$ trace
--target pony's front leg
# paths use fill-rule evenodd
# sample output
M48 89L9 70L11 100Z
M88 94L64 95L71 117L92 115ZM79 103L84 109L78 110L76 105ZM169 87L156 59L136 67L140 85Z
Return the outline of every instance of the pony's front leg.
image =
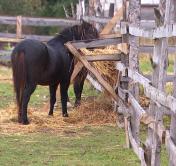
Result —
M60 85L60 89L61 99L62 109L62 113L63 117L68 117L67 108L67 103L68 95L68 91L69 83L65 82L62 82Z
M53 115L54 103L55 105L56 99L56 93L58 85L58 84L54 85L50 85L49 87L50 95L50 106L49 115Z
M27 115L27 109L28 103L30 99L31 94L33 93L36 88L36 85L32 84L28 84L27 86L26 84L23 94L23 98L21 112L21 121L20 121L21 123L26 125L29 124L28 118Z

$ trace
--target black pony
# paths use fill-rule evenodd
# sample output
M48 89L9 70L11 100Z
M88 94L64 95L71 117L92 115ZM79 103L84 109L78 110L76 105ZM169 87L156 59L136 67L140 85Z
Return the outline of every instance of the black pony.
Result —
M94 26L84 21L83 20L81 25L76 25L65 29L58 35L49 41L45 44L41 42L34 40L28 39L24 40L18 44L14 49L11 56L13 75L14 89L16 94L16 98L18 109L18 122L24 124L28 124L27 112L27 108L30 97L36 88L37 85L49 85L50 97L50 106L49 115L53 115L53 111L54 105L56 101L56 91L59 84L60 84L60 89L62 108L62 113L63 117L68 117L67 108L67 103L68 95L67 93L70 82L70 78L74 68L74 59L72 54L68 51L64 45L67 41L79 40L94 39L98 37L98 33ZM75 96L79 96L79 93L82 92L81 85L80 83L76 83L75 87L80 90L74 90L78 94ZM81 77L78 74L77 81L83 80L78 78Z

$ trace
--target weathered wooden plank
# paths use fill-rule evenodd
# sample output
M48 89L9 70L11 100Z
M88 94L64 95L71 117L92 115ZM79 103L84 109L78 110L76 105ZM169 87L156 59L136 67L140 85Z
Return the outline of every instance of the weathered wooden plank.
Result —
M81 62L77 62L77 63L74 68L74 70L72 74L70 82L72 83L76 77L79 72L80 72L83 67L83 64Z
M21 39L26 39L24 38L30 39L34 39L42 41L47 41L51 39L52 37L53 39L53 36L39 35L33 35L27 34L29 35L23 34L22 33ZM12 40L12 42L17 42L19 41L13 40L15 38L16 40L16 34L10 33L4 33L0 32L0 38L2 41L3 42L7 40L7 42L10 40ZM109 34L107 35L101 35L101 36L102 39L111 38L109 39L114 38L122 37L118 35L120 34Z
M155 21L153 20L140 20L140 28L145 29L143 30L147 29L145 30L151 30L155 28L156 26ZM120 29L124 29L124 33L126 31L127 34L127 31L129 23L127 22L121 21L119 25L118 23L116 26L117 30ZM123 32L122 34L124 34Z
M71 26L81 23L77 20L66 19L56 18L38 18L26 17L22 17L22 25L37 26L59 26L64 27ZM0 16L0 24L15 25L16 25L16 17L8 16Z
M130 69L138 71L139 69L139 62L138 58L139 50L139 37L134 37L136 36L129 35L129 67ZM141 4L140 6L141 1L139 0L131 0L129 1L128 14L128 18L129 24L137 27L140 26ZM138 144L140 143L139 138L139 127L140 123L137 119L136 114L134 114L131 116L132 134ZM130 89L130 91L137 100L139 97L139 88L138 83L134 83L133 81L130 81L129 91Z
M158 122L153 118L153 117L146 113L146 112L140 105L137 100L133 97L131 93L128 93L129 97L129 101L131 105L134 109L134 110L137 115L138 120L149 126L151 129L156 132L156 133L158 136L161 142L163 142L163 139L165 135L165 127L163 125L159 124L157 124L157 130L155 131L155 124Z
M150 115L147 115L146 111L142 108L138 102L133 96L130 92L128 93L129 97L128 95L129 102L134 109L137 115L138 120L144 123L144 124L148 124L153 123L155 122L154 118L149 116Z
M165 9L165 15L164 19L161 15L161 10L155 9L156 22L157 26L153 31L154 45L154 47L152 59L154 63L155 64L153 68L154 68L152 79L152 85L160 91L165 93L165 79L167 71L168 57L168 38L162 38L165 37L169 37L169 36L172 32L172 25L169 25L170 15L169 13L171 6L170 0L168 0L164 6L162 3L162 1L160 1L160 6ZM149 127L148 132L148 134L146 142L147 142L147 148L150 149L151 153L151 166L160 166L161 162L160 158L161 152L161 140L156 134L156 133L158 129L158 124L164 125L163 124L163 115L164 109L163 107L159 108L158 107L154 101L152 100L150 104L149 110L149 114L157 121L157 124L154 124L154 131L151 131Z
M140 48L139 52L144 53L148 53L153 54L153 50L154 46L140 46ZM176 52L176 47L174 46L168 46L168 53L173 54L175 54ZM139 53L139 55L140 55L140 54Z
M156 104L159 103L159 104L169 108L170 109L175 113L176 113L176 98L172 97L174 96L168 95L167 95L163 92L151 86L147 86L149 87L144 87L144 91L145 95L155 102Z
M100 34L109 34L112 30L113 28L117 23L118 20L119 22L122 17L122 8L120 8L112 18L105 26L101 32Z
M67 26L71 26L81 23L77 20L69 19L53 18L37 17L39 18L29 17L22 17L22 23L23 25L38 26L65 26L63 27ZM107 23L111 20L110 19L105 17L87 16L83 16L83 19L86 21L92 21L94 22L106 24ZM0 24L12 25L16 25L16 17L12 16L0 16ZM155 25L154 20L148 20L142 19L141 22L141 26L143 27L147 26L151 28L152 27ZM116 23L120 25L118 21Z
M158 38L162 38L167 37L167 38L171 37L176 36L176 24L170 24L172 25L167 25L156 28L152 30L146 30L140 27L137 27L129 25L129 32L131 35L141 37L154 39Z
M112 34L100 34L100 38L105 38L103 39L108 38L115 38L118 37L116 38L121 37L121 34L117 33L116 33Z
M109 18L103 17L89 16L85 16L82 18L86 21L93 21L93 22L105 24L109 22L110 20ZM155 21L153 20L149 20L141 19L140 22L141 27L145 28L146 29L151 29L155 27ZM120 22L117 21L116 24L116 28L120 28Z
M130 143L133 149L133 150L140 160L141 161L141 165L143 166L147 166L145 161L144 154L144 150L141 148L133 137L132 134L130 123L128 121L128 131Z
M129 108L126 108L122 105L124 104L118 103L116 102L114 107L116 108L118 119L117 123L118 127L122 127L122 126L126 125L125 127L126 127L125 131L127 132L128 128L126 122L124 121L126 116L127 118L128 116ZM129 80L127 81L123 80L127 78L128 78L127 73L123 73L123 75L119 72L118 71L117 79L115 87L115 89L118 89L118 95L121 95L119 90L120 88L123 89L127 90L128 88L128 84ZM127 52L124 54L122 54L121 61L122 62L126 65L128 66L128 62L129 62L128 60L129 56L128 54L129 50L128 52L129 47L126 48ZM126 0L124 0L122 1L123 17L123 21L127 21L126 11L126 7L127 3ZM123 36L122 34L122 42L124 43L128 43L128 34L124 34ZM127 96L125 95L124 101L127 102ZM126 138L128 141L129 143L129 139L128 136L126 136ZM128 143L127 146L129 147ZM127 135L127 133L125 134ZM125 113L126 112L128 113Z
M103 23L105 24L111 19L107 18L103 17L105 18L93 16L85 16L82 18L86 21L92 21L98 23Z
M33 39L45 42L51 39L53 36L49 36L37 35L24 35L24 33L21 37L21 39L17 39L16 36L16 34L6 33L0 33L0 42L8 42L17 43L24 39Z
M16 23L16 36L17 38L21 38L22 34L22 17L21 16L17 16Z
M156 27L155 21L153 20L141 20L140 22L140 26L145 29L151 29Z
M164 143L166 132L166 130L163 124L159 123L155 120L155 123L151 123L147 126L151 129L152 129L152 130L159 139L161 143ZM152 116L147 115L150 117Z
M17 43L23 40L23 39L12 38L8 38L0 37L0 42L4 42Z
M86 78L93 86L95 89L101 92L103 91L103 90L102 86L97 82L99 81L96 81L89 73Z
M83 48L88 48L103 47L109 45L114 45L122 43L122 38L108 38L106 39L98 39L83 41L71 42L72 45L78 49Z
M165 82L173 82L175 78L175 76L173 75L166 75L165 80ZM151 80L151 75L145 74L146 75L142 75L145 77L150 80Z
M176 114L172 114L171 118L170 131L170 139L168 134L167 132L168 138L169 141L166 142L171 142L170 145L169 147L168 145L168 151L170 146L171 147L172 147L169 153L169 162L170 166L173 166L176 162L176 154L175 156L176 151L175 148L174 148L176 144ZM171 14L170 18L171 20L169 21L174 22L176 22L176 1L174 0L173 0L170 2L174 5L173 6L170 10ZM174 58L174 74L173 89L174 89L173 96L176 97L176 55ZM173 145L174 143L174 146Z
M154 13L154 8L157 8L158 6L158 4L148 4L151 2L150 0L150 2L149 1L145 1L145 2L149 2L149 3L147 4L141 4L141 19L152 20L156 19L155 18Z
M151 99L156 103L169 108L170 109L175 113L176 113L176 98L170 95L168 95L160 90L159 90L151 85L151 81L140 74L136 71L130 70L132 69L127 68L122 64L119 61L115 67L123 73L125 73L127 69L128 71L128 76L134 81L139 83L144 86L144 91L145 95Z
M54 26L67 27L79 24L80 22L77 20L65 19L55 18L57 19L51 18L36 18L26 17L22 17L22 23L23 25L38 26Z
M98 81L102 86L103 88L107 90L107 91L112 97L115 101L119 101L118 98L118 97L115 92L113 88L104 80L101 76L88 62L85 57L80 55L80 54L74 46L69 42L65 44L66 46L72 53L76 58L80 60L83 65L95 76Z
M176 162L176 146L172 140L170 135L168 130L167 132L166 130L166 136L165 143L167 151L169 155L169 158L170 166L174 166Z
M115 55L111 54L113 55L102 55L90 56L92 55L88 56L86 55L85 57L87 61L91 62L98 61L120 61L121 59L121 54L113 54Z
M125 89L121 89L123 88L119 86L118 89L118 95L123 101L128 102L128 91Z
M125 71L128 70L128 75L130 78L136 82L137 82L141 84L145 87L148 87L151 83L151 81L143 76L143 75L140 74L136 71L129 69L129 67L125 67L125 65L119 62L116 64L116 69L122 72L123 73L127 72Z
M129 148L130 148L130 143L129 136L128 132L129 134L128 127L128 117L124 117L124 121L125 135L126 147Z

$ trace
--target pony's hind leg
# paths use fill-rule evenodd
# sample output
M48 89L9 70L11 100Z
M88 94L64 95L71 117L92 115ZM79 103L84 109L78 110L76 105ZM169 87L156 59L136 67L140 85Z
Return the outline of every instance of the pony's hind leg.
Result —
M56 99L56 92L58 85L58 84L54 85L50 85L49 87L50 95L50 108L48 116L49 115L53 115L54 103L55 105Z
M60 89L61 99L62 109L62 113L63 117L68 117L67 108L67 103L68 95L68 91L69 83L67 82L64 82L60 83Z
M28 118L27 115L27 109L28 103L30 99L31 94L33 93L36 88L36 85L34 84L27 84L25 87L23 94L23 99L21 111L21 123L24 124L29 124Z
M83 68L77 76L74 81L74 91L76 98L74 106L76 106L74 107L80 106L81 102L81 96L84 84L84 82L87 76L87 69Z

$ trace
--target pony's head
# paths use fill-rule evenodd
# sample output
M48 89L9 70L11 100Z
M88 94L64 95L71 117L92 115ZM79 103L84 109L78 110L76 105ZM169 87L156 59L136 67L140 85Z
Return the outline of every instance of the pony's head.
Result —
M99 37L99 35L97 29L91 24L83 20L81 20L81 24L72 26L72 27L67 28L63 30L60 34L60 35L64 37L66 41L81 40L95 39Z
M81 20L81 25L79 27L80 32L81 40L94 39L98 38L99 36L99 34L97 30L94 26L94 25L87 22L83 20Z

